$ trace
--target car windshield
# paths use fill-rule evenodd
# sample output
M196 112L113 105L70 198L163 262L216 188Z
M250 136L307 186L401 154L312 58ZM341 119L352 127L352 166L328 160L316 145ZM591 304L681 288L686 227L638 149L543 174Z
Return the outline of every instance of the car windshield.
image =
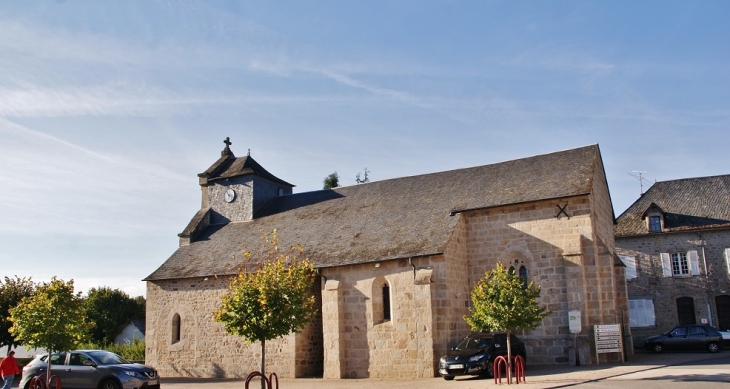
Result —
M104 351L91 351L87 353L100 365L128 364L131 363L118 355L110 352Z
M491 338L475 338L467 337L460 342L456 347L457 351L458 350L483 349L489 347L491 343Z

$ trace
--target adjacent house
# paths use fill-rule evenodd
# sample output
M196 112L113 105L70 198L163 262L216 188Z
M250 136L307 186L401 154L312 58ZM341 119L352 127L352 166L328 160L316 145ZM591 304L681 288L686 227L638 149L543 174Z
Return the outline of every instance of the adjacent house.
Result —
M144 320L136 319L132 319L123 326L119 332L115 337L114 344L126 344L131 343L137 340L145 340L145 332L146 324Z
M625 264L629 295L630 322L635 344L641 344L647 336L666 331L679 324L709 324L721 329L730 329L730 175L657 182L618 218L615 229L616 250Z
M620 353L596 353L593 338L594 324L619 324L628 335L628 303L624 266L616 255L614 245L614 215L599 147L594 145L505 162L295 194L292 185L268 172L250 155L235 157L228 139L219 159L198 176L201 192L201 206L180 236L180 247L147 278L146 361L164 376L242 377L259 367L260 347L228 334L212 314L241 262L244 246L255 247L263 233L277 229L281 245L301 244L319 272L315 290L320 314L304 331L266 343L267 367L282 377L370 378L434 377L438 372L439 357L471 331L462 317L468 313L471 289L481 277L499 262L542 286L541 301L552 313L538 329L519 334L527 344L528 363L568 363L577 351L582 364L622 360ZM570 333L568 311L580 311L580 334Z

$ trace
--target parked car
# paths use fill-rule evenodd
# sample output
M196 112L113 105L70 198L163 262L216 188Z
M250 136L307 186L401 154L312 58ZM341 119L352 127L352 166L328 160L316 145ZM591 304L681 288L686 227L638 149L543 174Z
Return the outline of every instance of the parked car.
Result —
M59 376L63 388L68 389L130 389L135 388L160 389L160 381L157 372L154 368L144 365L130 362L116 354L102 350L75 350L75 351L51 354L51 374ZM46 372L48 354L43 354L35 358L24 367L19 387L25 389L35 389L30 387L31 379Z
M502 333L492 334L476 333L470 335L465 338L455 347L450 350L440 359L439 370L441 376L446 380L453 380L455 376L468 375L474 376L479 375L490 377L494 377L494 359L498 356L503 355L507 355L507 339L506 334ZM524 343L515 336L510 334L512 355L520 355L526 362L526 353Z
M723 336L714 327L707 325L680 325L665 333L647 338L644 344L645 349L657 353L672 350L706 350L712 353L717 352L723 347Z

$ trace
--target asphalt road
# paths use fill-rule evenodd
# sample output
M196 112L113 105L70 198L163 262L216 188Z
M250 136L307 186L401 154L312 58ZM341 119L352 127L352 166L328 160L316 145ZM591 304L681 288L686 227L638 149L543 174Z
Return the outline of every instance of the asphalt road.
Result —
M565 385L560 387L586 388L659 389L699 388L698 389L730 388L730 354L726 350L721 358L717 359L689 362L678 365L669 366L641 371L581 384L573 385Z

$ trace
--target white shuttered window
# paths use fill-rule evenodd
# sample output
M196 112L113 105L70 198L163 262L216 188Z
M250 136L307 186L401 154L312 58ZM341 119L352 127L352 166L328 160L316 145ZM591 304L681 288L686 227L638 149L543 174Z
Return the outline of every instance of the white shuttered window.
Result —
M619 257L626 267L625 274L626 279L628 280L632 279L637 278L636 260L634 256L621 256Z
M687 252L667 253L660 253L660 258L662 263L663 275L665 277L678 277L699 275L700 273L698 253L695 249Z
M646 327L655 326L655 318L653 302L651 299L636 299L632 300L629 300L629 307L630 327Z

